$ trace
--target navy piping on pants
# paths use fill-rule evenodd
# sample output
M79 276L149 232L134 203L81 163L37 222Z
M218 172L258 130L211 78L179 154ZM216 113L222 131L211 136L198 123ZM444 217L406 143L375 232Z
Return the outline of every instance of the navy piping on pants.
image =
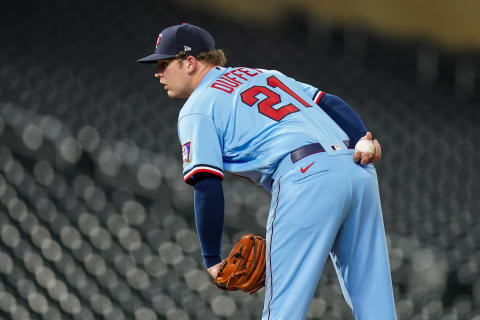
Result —
M271 227L270 241L270 245L269 252L270 250L269 259L270 280L270 297L268 305L268 319L270 319L270 304L272 300L273 292L273 279L271 263L271 257L272 253L271 248L272 248L273 230L273 225L275 221L276 217L276 213L278 206L278 202L280 190L280 182L281 178L279 178L277 183L278 185L278 190L276 200L276 205L272 222Z

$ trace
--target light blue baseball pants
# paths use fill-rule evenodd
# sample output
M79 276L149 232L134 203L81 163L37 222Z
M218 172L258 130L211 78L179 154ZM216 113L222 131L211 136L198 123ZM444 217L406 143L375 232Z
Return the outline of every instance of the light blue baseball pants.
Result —
M288 320L305 319L324 265L329 254L334 264L345 299L351 307L355 320L391 320L396 318L392 286L376 171L373 165L361 166L353 162L353 151L349 150L340 154L319 153L308 156L293 164L288 156L281 161L274 175L271 204L267 226L267 255L265 300L262 320Z

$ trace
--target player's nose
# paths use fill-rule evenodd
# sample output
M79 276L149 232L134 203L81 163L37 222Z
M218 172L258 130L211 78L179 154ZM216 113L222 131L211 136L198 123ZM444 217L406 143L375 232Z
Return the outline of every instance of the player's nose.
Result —
M154 78L158 78L160 79L163 75L163 71L161 67L159 66L158 66L156 71L155 72L154 76L156 77Z

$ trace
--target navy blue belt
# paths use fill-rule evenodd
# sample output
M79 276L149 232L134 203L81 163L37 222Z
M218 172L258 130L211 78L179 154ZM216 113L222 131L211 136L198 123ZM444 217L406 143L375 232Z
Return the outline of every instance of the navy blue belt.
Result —
M319 143L314 143L312 144L306 145L299 148L291 152L290 155L292 163L294 163L310 155L317 153L325 152L325 150L323 146ZM345 145L348 149L354 149L354 146L350 146L350 141L348 140L344 140L346 141L343 141ZM333 145L330 147L334 150L338 150L339 146L335 146Z

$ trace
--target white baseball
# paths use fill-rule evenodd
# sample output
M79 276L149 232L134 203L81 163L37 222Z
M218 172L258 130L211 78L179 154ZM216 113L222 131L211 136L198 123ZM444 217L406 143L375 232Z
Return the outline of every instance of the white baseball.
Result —
M374 154L375 150L375 147L372 141L373 140L362 140L358 141L355 147L355 151L363 152L367 152L373 154Z

